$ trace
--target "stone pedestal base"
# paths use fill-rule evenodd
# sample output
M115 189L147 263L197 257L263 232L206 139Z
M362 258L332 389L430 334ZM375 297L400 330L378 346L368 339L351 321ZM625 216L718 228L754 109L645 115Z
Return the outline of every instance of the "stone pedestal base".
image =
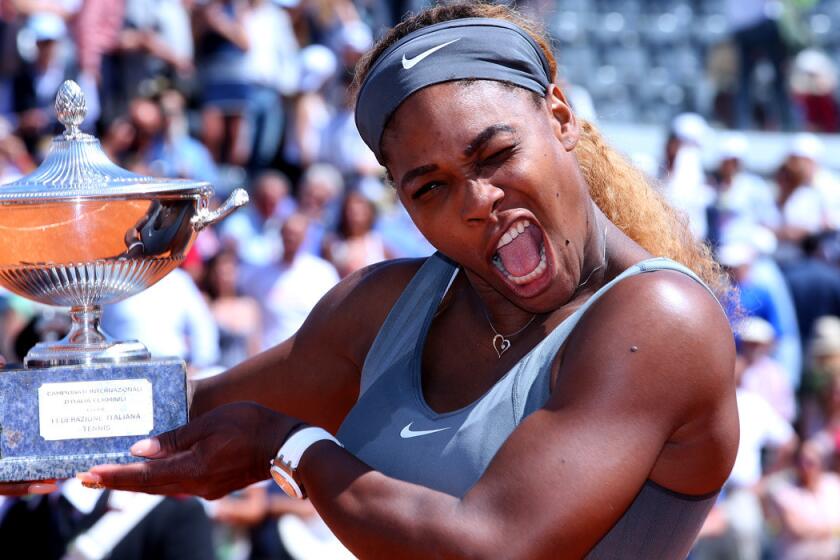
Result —
M0 481L18 481L68 478L97 464L134 462L142 460L129 455L128 449L137 440L171 430L187 422L186 367L181 359L164 358L141 362L118 364L17 369L7 368L0 371Z

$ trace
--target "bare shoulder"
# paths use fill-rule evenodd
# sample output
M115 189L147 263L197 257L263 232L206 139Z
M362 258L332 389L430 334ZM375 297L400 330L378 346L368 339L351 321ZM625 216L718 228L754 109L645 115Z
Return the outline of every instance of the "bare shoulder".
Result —
M605 293L586 313L569 339L577 344L570 346L581 351L595 349L590 345L595 345L610 358L617 356L625 361L631 357L647 365L637 374L650 378L644 380L650 383L668 385L664 378L674 382L678 376L693 380L691 384L696 388L698 384L723 390L735 383L732 376L735 353L733 336L726 317L719 303L706 287L683 273L667 270L642 273L622 280ZM659 375L660 371L680 369L666 376ZM675 361L681 365L678 369L670 365Z
M607 291L587 312L569 338L559 371L556 391L596 395L596 399L614 410L622 409L645 425L652 426L651 437L661 438L663 451L653 469L651 478L674 490L689 493L700 493L718 488L727 476L737 448L738 425L734 394L734 339L726 317L718 302L705 287L687 275L674 271L651 271L624 279ZM685 472L694 464L697 473Z

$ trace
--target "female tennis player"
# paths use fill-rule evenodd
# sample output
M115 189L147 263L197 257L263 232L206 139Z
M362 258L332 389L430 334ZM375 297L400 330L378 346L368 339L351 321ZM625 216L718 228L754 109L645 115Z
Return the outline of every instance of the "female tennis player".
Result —
M685 224L638 172L604 143L593 125L578 120L555 81L555 62L545 40L509 9L485 5L458 5L427 10L392 29L359 65L356 119L362 136L386 168L408 213L438 253L428 259L388 262L351 275L323 298L296 336L220 376L197 384L188 426L136 444L131 451L151 461L123 466L104 465L79 475L86 484L163 494L187 492L214 498L272 475L291 496L308 496L331 529L350 550L362 558L684 558L728 474L736 452L738 434L733 377L733 336L713 291L725 289L709 253L693 242Z

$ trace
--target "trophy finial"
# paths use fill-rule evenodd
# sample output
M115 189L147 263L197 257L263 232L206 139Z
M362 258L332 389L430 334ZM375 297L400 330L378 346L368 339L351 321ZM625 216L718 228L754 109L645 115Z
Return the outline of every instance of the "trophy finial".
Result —
M82 134L78 126L83 122L87 112L86 104L84 94L80 86L74 80L66 80L61 85L56 96L55 107L58 119L66 128L64 135L67 138L77 138Z

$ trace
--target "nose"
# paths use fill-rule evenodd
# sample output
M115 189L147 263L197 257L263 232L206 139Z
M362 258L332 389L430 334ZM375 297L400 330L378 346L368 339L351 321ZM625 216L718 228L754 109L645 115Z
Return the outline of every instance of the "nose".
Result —
M468 180L465 186L461 212L463 220L468 223L480 223L493 217L495 210L500 202L504 197L504 190L496 186L485 180Z

